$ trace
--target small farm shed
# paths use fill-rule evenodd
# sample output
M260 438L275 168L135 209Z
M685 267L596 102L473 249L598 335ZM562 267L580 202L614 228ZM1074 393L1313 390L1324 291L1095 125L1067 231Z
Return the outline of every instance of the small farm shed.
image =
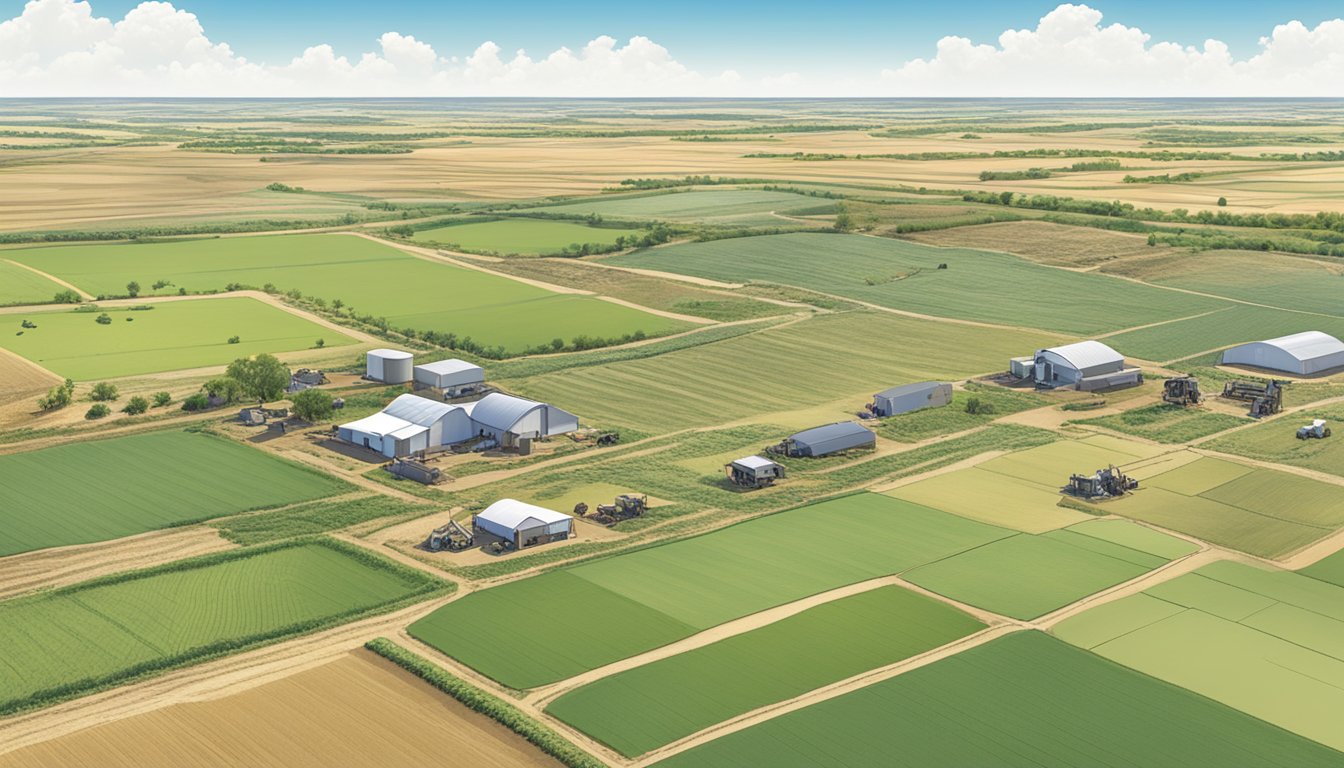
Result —
M757 455L753 455L733 460L726 468L726 474L733 483L740 486L761 487L772 484L776 479L785 478L785 468L776 462Z
M813 428L794 434L786 440L788 454L792 456L819 457L856 448L870 448L875 446L876 439L874 433L854 422L840 422Z
M573 432L579 428L577 416L554 406L501 393L495 392L472 404L471 417L477 435L495 438L503 448L517 446L520 440L541 438Z
M1330 335L1317 331L1307 331L1282 337L1239 345L1226 350L1222 357L1222 364L1246 365L1300 375L1310 375L1337 368L1344 367L1344 342Z
M519 549L568 538L573 532L574 523L572 516L512 499L499 499L473 518L473 525L477 530L489 533L510 542Z
M890 388L874 395L873 412L879 416L887 417L926 408L948 405L952 401L953 391L950 383L929 381L908 384Z
M412 381L413 375L413 354L404 351L381 348L372 350L366 353L366 377L372 380L392 384L403 384Z
M338 427L338 434L341 439L377 451L390 458L400 457L469 439L474 433L469 406L447 404L410 394L405 394L398 397L381 412Z
M1142 382L1142 374L1139 369L1127 366L1124 357L1105 344L1094 340L1089 340L1066 345L1038 350L1034 357L1032 372L1037 385L1050 388L1073 387L1085 391L1136 384Z
M459 359L449 359L440 361L414 366L414 380L416 384L439 389L449 396L456 396L466 389L481 386L485 380L484 370L478 366Z

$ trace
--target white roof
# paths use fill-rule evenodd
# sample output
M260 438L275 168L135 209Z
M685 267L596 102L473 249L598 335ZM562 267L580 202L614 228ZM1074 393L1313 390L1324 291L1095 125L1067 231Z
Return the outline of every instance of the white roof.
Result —
M755 470L772 466L777 463L771 460L755 455L754 455L735 460L731 463Z
M1307 331L1260 342L1281 349L1299 360L1308 360L1344 352L1344 343L1338 339L1325 333L1317 331Z
M414 366L416 370L424 370L437 375L443 375L468 371L480 371L484 370L480 366L458 359L449 359Z
M1103 343L1093 340L1089 340L1041 350L1041 352L1050 352L1059 356L1080 370L1115 362L1123 362L1124 358L1115 350Z
M537 408L544 407L543 403L532 401L501 393L491 393L475 403L471 415L474 421L496 430L507 431L529 412Z
M439 420L446 414L456 410L466 410L459 406L436 401L410 394L403 394L394 399L381 413L398 418L406 422L424 426L428 426Z
M366 355L376 357L386 359L413 359L413 354L409 352L384 348L370 350Z
M379 412L362 419L342 425L342 428L373 435L382 436L394 435L399 439L403 439L411 434L428 429L426 427L414 424L396 416L390 415L384 412Z
M507 498L496 501L475 516L497 525L517 530L522 523L530 519L535 520L540 524L551 524L571 519L571 516L562 513L516 500Z

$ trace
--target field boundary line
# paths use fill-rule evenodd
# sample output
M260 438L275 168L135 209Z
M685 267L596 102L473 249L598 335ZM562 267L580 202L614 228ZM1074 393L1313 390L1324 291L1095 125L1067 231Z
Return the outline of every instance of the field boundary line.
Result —
M1117 330L1093 336L1094 339L1103 339L1130 332L1148 329L1195 319L1231 310L1233 307L1224 307L1193 315L1169 319L1132 327ZM1207 353L1197 353L1195 356Z
M63 287L71 290L78 294L83 301L92 301L96 299L93 295L74 285L62 279L31 266L11 259L3 259L5 262L29 271Z

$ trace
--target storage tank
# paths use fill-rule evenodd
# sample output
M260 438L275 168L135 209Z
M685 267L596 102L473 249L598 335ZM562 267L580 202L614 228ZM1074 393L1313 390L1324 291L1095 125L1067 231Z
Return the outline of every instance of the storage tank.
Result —
M375 349L369 351L366 356L367 366L366 377L373 380L391 384L403 384L411 381L413 374L413 354L404 351L388 349Z

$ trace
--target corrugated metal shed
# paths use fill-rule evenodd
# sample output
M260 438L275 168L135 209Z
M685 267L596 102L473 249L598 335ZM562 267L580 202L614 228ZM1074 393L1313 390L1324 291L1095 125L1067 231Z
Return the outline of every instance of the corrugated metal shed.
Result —
M875 412L880 416L891 416L924 408L944 406L950 403L953 395L951 383L930 381L913 383L890 388L874 395Z
M855 448L875 446L875 434L855 422L839 422L833 424L812 428L795 434L789 438L797 455L817 457Z
M1318 331L1308 331L1277 338L1244 344L1228 349L1223 353L1222 363L1248 365L1302 375L1309 375L1344 366L1344 343L1335 337Z
M483 383L485 379L485 372L480 366L458 359L449 359L414 366L414 377L416 382L441 389L453 389Z
M1125 368L1125 361L1122 355L1105 344L1094 340L1089 340L1040 350L1035 354L1033 375L1037 384L1055 387L1075 384L1081 379L1120 371Z

